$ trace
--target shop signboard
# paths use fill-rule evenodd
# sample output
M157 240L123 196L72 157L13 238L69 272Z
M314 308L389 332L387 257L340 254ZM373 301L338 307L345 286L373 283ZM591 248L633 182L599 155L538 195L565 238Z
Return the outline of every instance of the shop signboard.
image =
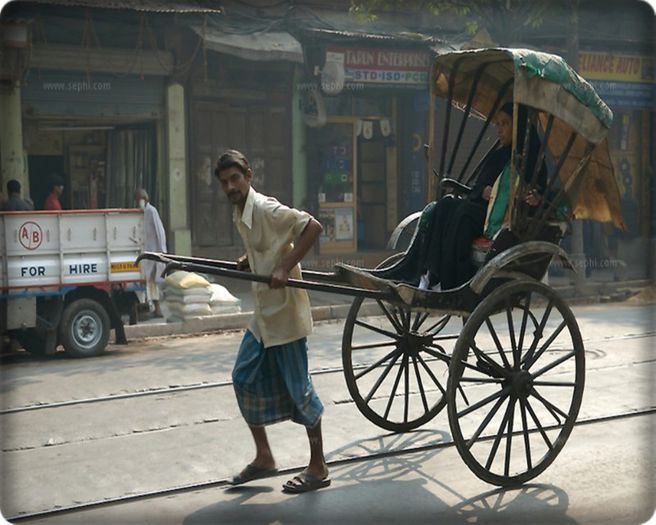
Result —
M656 101L656 91L654 83L654 60L647 56L581 51L579 55L579 74L590 82L602 99L611 107L653 108Z
M342 64L344 71L344 81L348 84L382 85L389 86L425 87L428 83L431 63L431 57L428 52L411 50L395 49L361 48L334 48L327 49L326 63Z

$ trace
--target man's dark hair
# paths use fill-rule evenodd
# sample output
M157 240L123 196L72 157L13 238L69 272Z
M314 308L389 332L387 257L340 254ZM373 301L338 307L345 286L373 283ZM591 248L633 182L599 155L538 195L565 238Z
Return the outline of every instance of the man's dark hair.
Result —
M21 186L19 181L18 181L14 179L8 181L6 185L8 195L15 194L19 194L21 190Z
M507 102L498 110L502 111L512 118L513 114L514 106L512 102Z
M56 186L64 186L64 181L62 177L60 175L56 174L52 174L50 177L50 184L51 188L55 187Z
M250 167L249 163L245 155L238 151L233 149L228 149L219 158L214 172L217 177L219 176L220 172L228 169L232 167L237 167L244 175Z

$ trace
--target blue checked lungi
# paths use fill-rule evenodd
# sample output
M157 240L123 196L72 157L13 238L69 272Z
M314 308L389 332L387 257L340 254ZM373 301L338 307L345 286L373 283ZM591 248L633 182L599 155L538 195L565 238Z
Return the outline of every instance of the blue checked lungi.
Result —
M323 412L323 406L315 391L308 371L307 340L303 338L287 344L265 348L263 342L258 342L251 332L247 329L242 340L232 374L233 385L241 412L246 422L251 426L262 426L290 419L307 427L314 427L318 422Z

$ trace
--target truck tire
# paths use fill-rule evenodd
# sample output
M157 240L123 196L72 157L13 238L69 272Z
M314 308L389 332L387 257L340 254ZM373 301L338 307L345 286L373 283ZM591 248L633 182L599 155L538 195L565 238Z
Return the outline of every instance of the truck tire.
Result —
M42 331L35 328L26 328L28 329L15 330L14 335L23 348L35 357L43 357L46 353L46 338Z
M109 316L104 307L98 302L92 299L82 298L72 302L65 307L60 323L59 332L60 340L67 352L73 357L91 357L96 356L103 352L107 344L111 328Z

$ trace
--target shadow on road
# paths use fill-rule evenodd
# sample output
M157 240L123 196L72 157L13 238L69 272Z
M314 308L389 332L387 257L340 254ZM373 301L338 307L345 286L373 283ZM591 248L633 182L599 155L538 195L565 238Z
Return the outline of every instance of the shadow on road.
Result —
M448 433L433 431L419 431L405 434L394 434L354 442L331 452L331 475L333 482L329 488L301 495L287 495L280 490L285 478L280 477L237 490L223 491L217 495L217 501L190 514L183 521L184 525L229 524L334 524L347 525L400 523L451 525L518 523L576 525L576 521L566 515L570 499L564 491L552 485L532 484L514 488L499 488L468 498L440 480L439 475L428 473L426 468L446 449L428 447L448 439ZM392 451L414 449L405 453L391 455Z

